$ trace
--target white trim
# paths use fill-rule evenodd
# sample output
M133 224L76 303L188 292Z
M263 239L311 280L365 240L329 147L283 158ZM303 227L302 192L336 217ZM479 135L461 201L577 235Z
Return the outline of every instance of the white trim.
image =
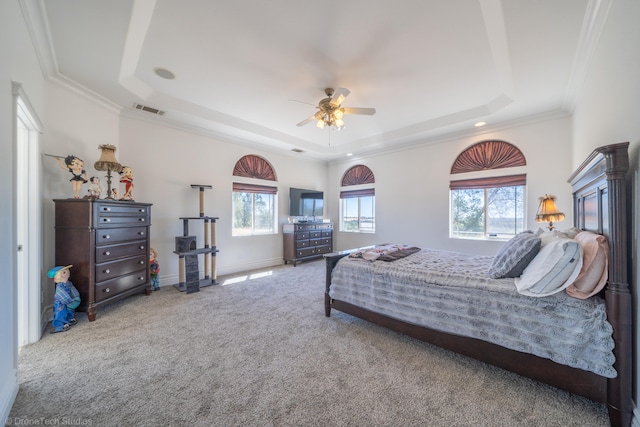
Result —
M19 0L18 3L22 12L27 30L31 39L33 48L35 52L43 74L45 76L53 75L58 73L58 66L54 47L53 46L49 24L46 15L44 0Z
M39 165L40 155L40 140L39 135L43 129L42 123L32 107L20 83L12 82L12 89L14 101L14 129L13 133L14 155L14 174L16 178L14 196L14 237L16 256L16 306L17 310L16 319L17 347L38 341L42 334L41 316L43 267L42 262L43 256L41 190L42 175ZM25 134L21 134L17 125L18 120L24 124Z
M2 402L2 407L0 407L0 425L10 425L7 422L12 407L17 395L19 387L18 384L18 373L17 368L13 368L13 373L9 375L11 380L3 383L0 389L0 402Z
M563 106L569 113L573 113L577 103L577 99L582 89L594 55L597 46L607 19L613 0L589 0L586 10L579 39L579 43L576 55L575 55L569 80L565 92L563 102Z

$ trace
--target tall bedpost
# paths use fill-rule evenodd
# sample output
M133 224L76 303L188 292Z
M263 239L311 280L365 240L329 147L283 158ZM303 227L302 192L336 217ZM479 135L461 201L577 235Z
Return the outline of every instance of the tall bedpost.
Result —
M626 176L629 168L628 151L629 142L598 147L578 169L569 180L574 190L574 225L579 228L592 231L606 235L609 242L609 252L608 280L605 292L607 319L613 327L613 332L616 378L607 379L607 403L611 425L627 427L631 425L633 407L632 394L632 379L633 369L632 300L628 280L629 274L629 241L626 187ZM586 209L587 203L597 203L597 214L587 215L587 211L593 212L594 208ZM606 187L600 184L603 176L606 177Z
M609 195L609 209L608 216L610 256L614 264L609 266L609 278L606 290L607 316L611 320L614 331L613 336L615 344L614 352L616 359L614 366L618 373L617 377L608 381L608 397L610 421L612 425L630 426L633 408L632 395L633 353L632 342L632 300L628 280L628 256L629 252L627 223L629 219L626 215L619 215L619 212L627 212L626 181L626 176L629 166L627 150L628 142L604 147L598 150L606 157L606 172ZM618 220L614 221L617 216Z

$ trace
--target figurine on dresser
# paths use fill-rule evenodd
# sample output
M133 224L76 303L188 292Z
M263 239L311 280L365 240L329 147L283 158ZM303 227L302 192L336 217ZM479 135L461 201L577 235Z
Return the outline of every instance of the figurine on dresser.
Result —
M75 316L75 310L79 305L81 301L79 292L69 280L70 276L70 269L73 265L59 266L51 268L48 272L48 277L53 279L55 283L54 312L54 317L52 323L52 333L66 332L73 325L77 323Z
M152 291L156 291L160 289L159 282L158 274L160 270L159 263L157 259L157 254L156 249L150 248L149 255L149 261L150 275L151 287Z
M69 171L72 175L71 179L73 194L76 199L80 198L82 184L88 182L88 176L86 171L84 168L84 161L73 155L69 155L63 158L62 157L55 156L61 168Z
M133 175L132 168L128 166L123 166L120 172L121 176L120 182L125 184L125 192L119 200L133 200L132 191L134 186L133 181Z
M89 195L88 197L94 199L99 199L104 189L102 185L100 183L100 178L96 176L94 176L90 178L90 184L88 189Z

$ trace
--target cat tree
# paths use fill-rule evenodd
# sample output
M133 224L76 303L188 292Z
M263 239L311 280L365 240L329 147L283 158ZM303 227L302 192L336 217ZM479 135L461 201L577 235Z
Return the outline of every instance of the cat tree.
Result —
M203 287L218 284L216 266L216 253L218 252L215 241L215 225L218 217L209 217L204 214L204 193L205 189L212 189L211 185L192 184L191 188L199 188L199 217L182 217L179 219L183 221L183 235L175 238L175 249L174 253L179 256L179 282L174 285L179 291L189 293L197 292ZM197 249L196 236L189 234L189 221L194 220L203 221L204 227L204 247ZM204 278L200 279L200 275L198 261L198 255L204 255Z

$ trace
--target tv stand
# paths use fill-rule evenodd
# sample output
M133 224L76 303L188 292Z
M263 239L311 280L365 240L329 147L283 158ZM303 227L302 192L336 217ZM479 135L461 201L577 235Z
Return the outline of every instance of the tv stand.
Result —
M323 254L329 253L333 251L333 223L317 222L302 222L298 221L296 224L283 224L283 243L284 263L292 262L295 267L299 261L321 258Z

